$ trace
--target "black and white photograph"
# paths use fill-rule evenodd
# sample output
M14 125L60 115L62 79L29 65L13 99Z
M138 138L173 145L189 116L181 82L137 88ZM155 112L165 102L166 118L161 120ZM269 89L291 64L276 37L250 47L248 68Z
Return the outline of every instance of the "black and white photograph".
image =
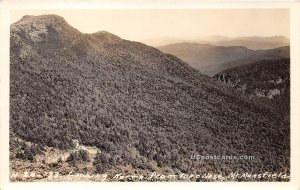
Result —
M9 132L9 179L10 183L25 182L208 182L291 182L291 176L291 35L290 8L192 9L158 9L18 9L10 11L9 30Z

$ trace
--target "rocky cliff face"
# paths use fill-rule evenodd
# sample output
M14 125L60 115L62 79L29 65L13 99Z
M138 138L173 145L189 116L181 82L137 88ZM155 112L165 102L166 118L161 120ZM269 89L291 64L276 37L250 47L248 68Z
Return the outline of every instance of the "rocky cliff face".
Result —
M220 81L228 86L232 87L236 89L247 96L252 99L259 99L263 101L275 109L289 120L290 108L290 59L274 59L272 60L264 60L256 62L250 64L229 69L215 75L214 77Z

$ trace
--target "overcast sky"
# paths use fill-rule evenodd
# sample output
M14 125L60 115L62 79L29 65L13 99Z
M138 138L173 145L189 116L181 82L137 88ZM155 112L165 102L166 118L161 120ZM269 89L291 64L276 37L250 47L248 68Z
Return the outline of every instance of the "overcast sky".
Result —
M11 12L11 23L15 22L25 15L57 14L65 18L68 23L82 32L87 33L91 33L103 30L113 33L125 39L137 41L151 39L168 37L182 39L198 39L203 36L220 35L232 37L245 36L274 36L281 35L289 38L289 9L245 9L219 10L215 9L209 10L131 10L124 10L41 10L37 11L33 10L16 10Z

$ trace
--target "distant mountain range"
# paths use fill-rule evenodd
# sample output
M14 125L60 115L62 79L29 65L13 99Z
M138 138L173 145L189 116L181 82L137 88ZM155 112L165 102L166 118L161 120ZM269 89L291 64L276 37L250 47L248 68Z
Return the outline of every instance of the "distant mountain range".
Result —
M153 47L165 46L166 45L180 43L197 43L194 41L198 41L196 42L203 44L208 44L208 41L202 40L201 41L197 40L193 41L193 40L180 39L168 37L164 37L166 38L158 38L154 39L142 40L140 42Z
M277 48L283 46L289 46L289 39L282 36L274 36L270 37L241 37L237 38L229 39L225 41L219 41L213 45L224 46L242 46L246 47L250 49L257 50L263 50Z
M118 173L135 174L148 174L152 172L167 174L204 172L228 175L232 172L242 172L263 173L267 171L289 173L290 153L289 128L279 115L266 105L249 98L233 88L227 86L215 79L203 74L175 56L163 53L157 49L138 42L128 41L108 32L103 31L91 34L84 34L72 27L61 17L54 15L44 15L40 16L25 16L19 21L11 25L10 36L10 169L21 173L25 171L56 171L65 176L71 172L100 174L107 173L113 175ZM197 51L205 52L201 58L211 62L212 54L218 52L216 59L222 59L226 56L228 61L235 60L233 53L241 59L254 56L258 52L242 47L216 47L208 45L184 44L188 50L189 46L198 47ZM195 160L190 157L196 154L205 156L214 155L255 156L254 160ZM44 160L50 152L59 152L75 150L64 162L62 158L47 164ZM99 150L93 157L85 150L76 151L78 143L83 146L94 146ZM277 179L263 178L262 181L277 181ZM199 181L213 181L202 177ZM245 179L245 181L257 181L257 179Z
M207 44L217 46L243 46L249 49L256 50L263 50L276 48L284 46L289 46L289 39L283 36L279 36L261 37L257 36L245 37L229 37L217 35L212 35L214 36L208 36L204 37L201 39L188 40L184 39L168 38L162 38L152 39L141 41L141 42L151 46L157 47L171 44L186 43L192 43Z
M265 50L252 50L242 46L215 46L206 44L190 43L177 43L158 47L157 48L163 52L174 55L186 62L191 66L208 75L212 76L217 73L227 69L246 64L256 61L265 59L284 58L289 58L290 56L289 46L286 46L273 49Z

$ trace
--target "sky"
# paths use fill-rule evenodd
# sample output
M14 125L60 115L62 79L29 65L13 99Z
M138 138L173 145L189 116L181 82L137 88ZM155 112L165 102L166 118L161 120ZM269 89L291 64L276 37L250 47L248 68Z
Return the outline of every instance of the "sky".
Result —
M84 33L92 33L104 30L110 32L123 38L129 40L137 41L161 38L194 39L199 39L204 36L219 35L231 37L252 36L280 36L290 37L290 22L289 9L211 9L169 10L158 9L148 10L136 10L132 9L112 10L114 9L106 10L101 10L15 10L11 12L11 24L17 21L23 17L21 16L28 15L57 14L65 18L68 23L75 28Z

